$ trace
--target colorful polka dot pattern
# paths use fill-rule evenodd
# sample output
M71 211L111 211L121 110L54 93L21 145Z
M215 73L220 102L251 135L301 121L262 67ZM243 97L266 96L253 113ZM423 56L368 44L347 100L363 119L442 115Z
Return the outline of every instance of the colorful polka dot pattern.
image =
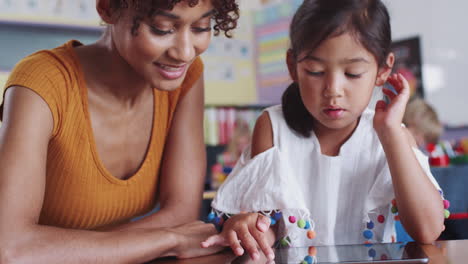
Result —
M375 226L374 221L370 221L366 223L366 230L364 230L362 234L365 240L364 244L370 244L373 242L369 241L373 238L373 231L372 231ZM400 217L398 213L398 209L396 199L391 200L391 211L394 215L394 220L396 221L400 221ZM449 210L448 210L450 206L450 202L449 201L444 199L443 202L444 210L444 214L445 218L449 218L450 214ZM383 224L386 220L384 215L380 214L382 215L378 215L377 220L378 223ZM391 237L392 240L392 244L393 243L397 242L394 236ZM439 192L443 199L443 193L440 189Z
M366 246L371 246L373 242L372 241L373 237L374 239L374 233L373 229L375 228L376 224L374 221L370 220L370 221L366 223L366 228L362 233L363 238L365 239L364 244L366 244ZM384 224L385 220L385 216L383 215L378 215L376 221L377 219L377 224Z
M308 231L305 234L308 239L313 239L317 236L314 230L314 224L312 220L307 220L308 216L305 218L297 218L293 214L287 218L291 224L296 224L298 228L303 229ZM212 209L212 212L209 213L207 217L207 221L214 224L219 228L221 228L225 221L233 215L228 214ZM272 211L264 212L259 212L268 217L269 217L271 226L279 222L283 217L283 213L277 209ZM287 236L277 241L281 246L286 247L291 245L291 239ZM239 212L242 214L247 212Z
M307 220L303 219L299 219L299 220L294 216L289 216L288 219L291 224L297 223L298 228L308 230L306 234L307 238L310 239L314 239L316 236L316 232L312 229L315 229L311 226L311 222Z
M448 200L444 199L443 201L444 211L444 216L445 218L449 218L450 214L450 211L448 210L450 207L450 203ZM391 211L393 214L397 214L398 213L398 209L397 204L395 199L393 199L392 202L392 206ZM395 215L394 218L397 222L398 221L400 220L399 215ZM443 192L440 190L439 189L439 193L442 197L443 199Z

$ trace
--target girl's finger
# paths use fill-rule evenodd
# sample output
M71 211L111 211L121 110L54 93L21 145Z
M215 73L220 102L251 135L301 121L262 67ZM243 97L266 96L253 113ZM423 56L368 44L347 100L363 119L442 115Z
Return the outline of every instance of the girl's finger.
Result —
M248 230L249 229L245 228L238 232L237 231L237 235L240 239L244 249L248 252L252 259L255 260L259 259L260 256L257 248L257 244L255 240Z
M258 244L260 248L264 254L268 259L269 260L273 260L274 258L274 253L266 238L265 234L256 230L252 230L251 233L255 239Z
M222 235L218 234L217 234L207 238L206 240L201 243L201 247L204 248L206 248L217 245L218 246L228 246L228 244L227 242Z
M398 74L400 82L401 82L401 90L398 92L401 94L409 94L410 90L410 86L408 82L405 77L401 74Z
M387 104L384 102L386 101L380 100L378 101L377 101L375 109L376 112L385 111L387 107Z
M237 234L235 231L231 230L228 234L228 242L235 255L240 256L244 254L244 250L240 244Z
M394 100L394 99L397 95L392 91L390 89L384 88L383 87L382 92L387 96L388 96L391 101Z
M401 85L400 84L398 79L398 75L397 74L393 74L387 78L387 82L391 84L395 89L396 90L398 90L397 86Z
M263 232L264 232L268 231L271 222L270 218L261 214L258 214L256 225L257 229Z

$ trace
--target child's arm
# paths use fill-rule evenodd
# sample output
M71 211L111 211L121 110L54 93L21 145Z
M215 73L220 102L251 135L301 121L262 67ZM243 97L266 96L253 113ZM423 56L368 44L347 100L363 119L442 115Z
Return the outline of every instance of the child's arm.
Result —
M443 229L444 213L443 205L440 194L422 168L418 161L412 148L416 146L414 140L409 132L405 128L401 126L402 119L409 96L409 85L401 74L394 74L387 80L395 87L397 95L387 89L383 89L384 94L388 96L391 101L387 106L383 101L379 101L376 106L376 110L374 120L374 127L378 135L386 155L393 183L400 218L406 230L411 236L415 240L422 243L431 243L438 238Z
M274 230L270 226L270 222L269 218L257 213L245 213L233 216L226 221L223 225L223 230L220 234L211 236L201 243L202 248L207 248L213 246L230 246L236 256L240 256L244 254L244 247L253 260L258 260L260 257L258 250L258 246L269 260L274 260L274 254L272 248L275 238Z
M269 228L270 224L269 218L256 213L235 215L226 221L223 226L223 232L219 235L210 237L206 241L202 243L202 247L208 247L214 245L230 246L236 255L241 255L245 252L242 247L243 245L250 255L254 260L258 258L258 254L257 243L265 255L270 259L274 259L274 254L271 248L275 240L275 234L273 230ZM263 152L273 147L273 134L270 119L268 113L264 112L258 119L255 126L252 138L251 151L252 158L258 154ZM238 241L241 240L242 246Z

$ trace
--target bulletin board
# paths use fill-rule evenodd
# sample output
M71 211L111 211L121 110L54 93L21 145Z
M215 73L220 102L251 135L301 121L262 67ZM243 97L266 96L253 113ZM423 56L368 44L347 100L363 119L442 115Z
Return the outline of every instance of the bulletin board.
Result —
M289 46L289 25L293 15L303 0L289 0L267 6L255 12L254 28L255 26L255 48L256 54L255 61L257 76L257 97L259 104L275 104L280 102L281 96L285 89L291 82L286 64L286 52Z
M242 13L238 22L238 27L234 30L233 38L230 39L224 36L222 30L219 36L214 36L207 51L201 55L205 68L204 74L205 82L205 103L212 105L243 105L256 103L257 99L255 85L255 70L254 66L253 37L252 15L251 11L246 11Z

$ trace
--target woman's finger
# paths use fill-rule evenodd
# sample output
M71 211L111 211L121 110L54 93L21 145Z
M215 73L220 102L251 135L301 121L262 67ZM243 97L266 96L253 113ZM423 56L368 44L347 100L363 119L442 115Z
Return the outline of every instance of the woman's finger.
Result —
M241 245L236 232L232 230L228 232L228 242L235 255L240 256L244 254L244 250Z

